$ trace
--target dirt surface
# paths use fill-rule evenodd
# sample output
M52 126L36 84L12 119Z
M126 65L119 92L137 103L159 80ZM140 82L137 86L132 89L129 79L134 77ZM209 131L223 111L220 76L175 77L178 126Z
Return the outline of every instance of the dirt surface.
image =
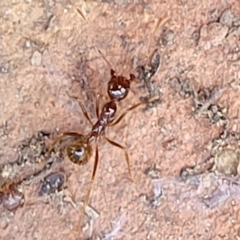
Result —
M144 1L140 0L132 1L64 1L44 0L40 1L22 0L16 1L0 0L0 7L0 113L0 162L1 166L0 187L0 239L6 240L21 239L55 240L66 239L127 239L240 239L239 209L240 181L239 147L240 143L239 113L240 75L240 3L236 0ZM91 118L95 121L95 100L98 93L106 97L111 68L126 77L131 73L137 77L127 98L119 103L117 115L121 114L125 109L140 101L145 101L144 105L132 111L117 125L107 129L106 134L109 138L127 147L130 157L133 176L137 183L130 181L123 152L101 139L99 146L100 161L92 194L86 212L82 213L82 205L87 193L94 161L94 154L86 165L80 166L69 161L64 150L57 146L54 152L48 153L49 146L59 132L70 132L87 133L92 129L77 102L65 93L80 97ZM101 106L106 100L102 96Z

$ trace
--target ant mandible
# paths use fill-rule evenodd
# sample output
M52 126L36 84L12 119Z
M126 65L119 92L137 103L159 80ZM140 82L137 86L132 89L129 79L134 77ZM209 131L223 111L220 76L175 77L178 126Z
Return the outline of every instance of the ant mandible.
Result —
M75 99L78 103L82 110L84 115L92 126L90 133L84 135L74 132L64 132L59 135L55 140L48 151L51 152L56 144L62 139L68 136L73 137L76 139L66 147L68 156L70 160L74 163L79 165L83 165L87 163L92 155L92 149L91 142L95 141L95 158L94 165L92 173L90 186L88 190L86 198L84 202L84 210L88 203L91 193L93 185L97 170L99 160L98 143L100 137L104 137L104 139L112 145L119 148L124 151L126 161L130 178L134 181L131 171L130 166L130 161L128 153L126 148L120 144L110 139L105 135L105 131L106 127L113 126L119 123L128 112L134 109L143 104L143 102L140 102L128 108L115 121L115 115L117 111L117 102L118 102L126 98L129 92L130 88L131 82L135 80L135 76L132 74L130 74L130 78L128 79L120 75L116 75L115 71L112 69L110 70L111 78L109 82L107 90L110 101L104 104L100 113L99 112L99 99L97 96L96 107L96 115L98 119L94 125L90 118L84 106L78 97L73 96L68 93L67 94L70 98Z

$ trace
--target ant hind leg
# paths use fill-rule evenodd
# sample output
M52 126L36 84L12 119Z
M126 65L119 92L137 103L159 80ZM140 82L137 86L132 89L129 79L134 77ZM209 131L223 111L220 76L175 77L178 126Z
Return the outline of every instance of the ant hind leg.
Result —
M74 132L64 132L60 134L59 134L52 144L51 145L49 149L48 150L48 154L51 153L57 143L62 139L67 136L78 137L82 137L82 135L78 133Z
M84 201L82 211L83 211L82 216L84 216L85 210L88 204L92 190L96 174L99 160L98 146L98 142L96 140L95 157L95 158L93 170L91 179L90 186L87 193L86 197ZM76 230L76 234L75 239L79 239L78 238L80 232L82 220L84 218L80 217L78 221L77 227Z
M99 160L98 144L97 140L96 143L95 154L95 158L93 170L91 180L90 186L87 193L86 198L84 202L84 207L83 205L84 209L85 209L88 204L92 190L96 174Z
M125 157L126 162L128 167L128 171L131 179L134 183L138 183L137 182L133 177L131 171L130 164L130 160L126 147L123 146L116 142L109 139L108 137L104 136L105 139L112 145L119 148L124 151Z
M130 107L123 112L124 113L120 115L120 117L108 125L110 127L111 127L118 124L124 117L127 113L144 104L144 102L140 102Z

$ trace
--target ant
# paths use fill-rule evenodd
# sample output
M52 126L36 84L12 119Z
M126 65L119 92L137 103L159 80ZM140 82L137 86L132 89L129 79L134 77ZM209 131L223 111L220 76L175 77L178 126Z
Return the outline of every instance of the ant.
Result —
M95 140L95 158L93 170L91 178L91 184L87 193L86 198L84 202L84 210L88 202L90 197L96 174L99 160L98 143L99 138L102 137L108 142L112 145L124 151L126 163L127 163L128 169L129 174L132 181L135 182L132 176L130 165L130 161L128 153L126 148L120 144L114 141L109 139L105 134L105 129L108 127L113 126L119 123L124 117L128 112L145 103L144 102L140 102L126 109L124 113L118 117L115 121L115 115L117 111L117 102L121 101L126 98L129 92L130 88L131 82L135 80L135 75L131 74L129 79L126 78L120 75L116 75L115 71L112 69L110 70L111 78L108 84L107 92L110 100L104 104L100 113L99 112L99 96L97 97L96 106L96 115L98 119L94 125L90 118L84 106L78 97L73 96L66 92L69 97L76 100L81 108L84 115L91 125L92 127L90 133L84 135L74 132L64 132L59 135L55 140L48 151L51 152L56 144L61 140L66 137L70 136L76 139L66 147L67 151L68 158L74 163L79 165L83 165L87 163L92 155L93 150L91 144Z
M5 208L10 211L14 211L19 207L23 206L24 202L24 197L23 193L18 190L17 186L19 183L14 182L10 181L6 181L0 188L0 203L2 203L4 208Z
M124 117L127 113L148 102L152 102L151 98L146 99L128 108L115 120L115 116L117 111L117 103L123 100L127 97L130 90L130 85L136 78L134 74L130 74L128 79L121 75L116 74L111 65L103 55L99 49L99 52L110 67L110 73L111 77L108 83L107 92L109 99L109 101L104 104L100 113L99 108L99 95L97 96L96 101L95 114L96 112L97 119L96 123L93 123L89 116L87 111L79 98L71 95L67 91L66 93L69 98L75 99L78 103L84 115L92 127L91 131L87 134L84 135L79 133L73 132L64 132L59 135L52 144L49 150L50 153L53 150L55 145L65 137L71 137L75 139L69 144L66 147L68 158L74 163L79 165L83 165L87 163L92 155L93 150L92 147L92 142L95 141L95 157L93 169L91 177L90 187L89 188L85 200L83 204L83 211L84 211L89 201L93 186L98 166L99 158L98 143L100 138L103 137L107 142L123 151L125 155L125 160L127 164L129 174L132 181L135 182L132 176L130 165L130 160L127 149L123 146L115 141L111 140L105 135L105 131L107 127L111 127L117 125ZM157 23L157 25L152 35L154 35L157 28L164 24L168 21L168 18L160 18ZM86 19L82 13L81 10L77 9L78 12L82 17L86 22ZM80 224L80 218L79 220L77 233L78 232ZM150 46L150 42L149 40L148 53ZM155 70L151 76L156 72L156 68Z

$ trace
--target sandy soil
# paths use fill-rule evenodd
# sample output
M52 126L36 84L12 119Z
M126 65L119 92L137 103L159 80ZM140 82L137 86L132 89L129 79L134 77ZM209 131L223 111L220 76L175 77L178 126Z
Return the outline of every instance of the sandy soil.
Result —
M238 177L240 171L239 160L240 131L239 127L240 61L240 3L236 0L199 0L180 1L138 0L134 1L120 0L88 1L44 0L40 1L22 0L16 1L0 0L1 31L0 38L0 162L1 166L0 191L0 239L9 240L46 239L109 239L240 239L239 208L240 183ZM117 105L119 115L127 108L147 96L156 97L157 101L130 112L118 125L107 129L107 136L127 147L131 160L131 169L137 184L130 181L123 152L101 139L99 146L100 163L89 205L83 215L81 207L88 189L94 160L94 155L85 166L74 165L60 148L49 157L46 152L57 132L73 131L84 134L92 130L77 102L67 96L66 91L80 98L92 118L96 121L94 104L97 93L107 95L107 84L110 78L110 68L127 77L132 73L138 76L137 67L141 65L145 69L151 69L151 55L156 49L160 55L160 65L150 81L139 78L132 84L129 96ZM61 171L60 183L64 181L63 187L44 192L43 187L46 175ZM24 205L7 209L8 192L24 197ZM4 184L12 180L20 190L9 190Z

